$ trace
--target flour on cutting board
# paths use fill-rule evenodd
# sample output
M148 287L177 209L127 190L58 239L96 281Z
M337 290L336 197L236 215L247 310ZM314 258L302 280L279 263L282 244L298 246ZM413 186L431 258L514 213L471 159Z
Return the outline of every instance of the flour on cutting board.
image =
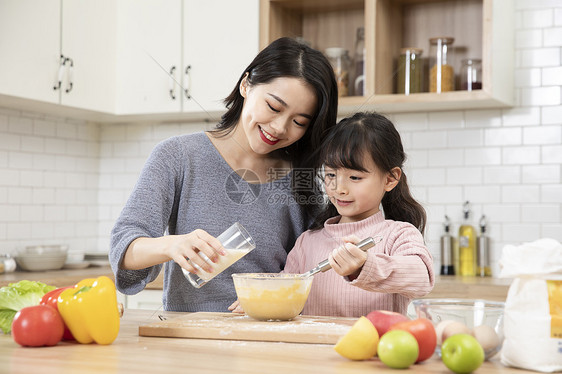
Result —
M250 330L268 332L276 331L289 332L299 332L304 326L312 327L316 330L329 331L332 333L340 333L343 335L349 331L350 326L332 322L326 322L313 317L309 320L298 316L295 320L289 321L259 321L247 316L239 316L224 320L216 319L200 319L200 318L181 321L177 321L177 326L192 328L196 327L218 329L221 336L226 336L232 334L232 328L235 327L237 331L246 330Z
M267 331L297 331L304 326L309 326L321 330L328 329L332 331L339 329L343 334L350 330L350 325L344 325L332 322L326 322L310 316L311 320L302 317L298 317L290 321L259 321L245 315L230 318L225 320L215 319L200 319L200 318L178 321L177 326L190 327L196 327L222 329L221 335L225 335L229 333L228 328L232 327L235 322L237 329Z
M350 330L357 318L350 318L315 316L299 316L290 321L264 321L256 320L248 316L229 313L198 312L185 314L165 320L139 326L139 335L144 336L175 337L236 340L270 341L327 344L333 344Z

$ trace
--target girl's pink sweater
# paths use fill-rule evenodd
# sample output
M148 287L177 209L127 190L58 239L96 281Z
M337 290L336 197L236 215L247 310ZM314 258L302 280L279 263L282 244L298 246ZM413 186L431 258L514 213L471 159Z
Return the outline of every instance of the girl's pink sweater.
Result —
M381 235L384 239L368 251L368 257L358 277L352 281L339 275L333 270L315 275L310 293L302 315L316 315L358 317L375 310L387 310L406 314L410 299L424 296L432 290L434 283L434 278L432 257L424 243L422 234L412 224L384 219L382 212L358 222L339 224L340 216L334 217L326 221L323 229L315 231L308 230L298 238L294 248L289 253L284 273L303 273L311 269L328 257L333 249L343 244L342 237L355 235L362 239L371 236Z

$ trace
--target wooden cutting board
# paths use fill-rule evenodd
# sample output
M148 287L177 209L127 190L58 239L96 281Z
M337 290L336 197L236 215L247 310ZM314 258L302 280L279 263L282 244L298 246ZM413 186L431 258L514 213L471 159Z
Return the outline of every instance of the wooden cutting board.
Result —
M261 321L253 319L249 316L231 313L196 312L183 314L165 320L139 326L139 336L213 339L230 340L270 341L281 342L328 344L335 344L339 338L346 334L358 318L351 318L316 316L299 316L291 321Z

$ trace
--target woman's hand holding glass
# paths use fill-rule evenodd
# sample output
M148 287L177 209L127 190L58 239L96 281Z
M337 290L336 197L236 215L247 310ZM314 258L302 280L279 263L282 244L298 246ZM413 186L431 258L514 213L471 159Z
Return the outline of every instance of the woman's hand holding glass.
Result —
M190 261L208 272L212 272L214 268L200 255L203 253L214 263L218 262L220 256L226 255L225 250L220 241L203 230L197 229L188 234L182 235L173 235L164 237L167 243L164 247L166 256L173 260L184 269L191 273L197 273L198 271L190 262Z

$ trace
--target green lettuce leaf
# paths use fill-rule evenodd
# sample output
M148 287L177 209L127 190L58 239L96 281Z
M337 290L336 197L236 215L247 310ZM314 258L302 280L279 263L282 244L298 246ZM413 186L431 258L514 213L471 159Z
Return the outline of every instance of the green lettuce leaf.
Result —
M0 329L6 334L10 333L11 331L11 325L16 313L18 313L14 310L13 310L4 309L0 310Z
M16 283L12 283L7 286L0 288L0 329L6 334L11 333L11 324L16 313L21 309L28 306L38 305L43 295L56 288L37 281L22 280Z

